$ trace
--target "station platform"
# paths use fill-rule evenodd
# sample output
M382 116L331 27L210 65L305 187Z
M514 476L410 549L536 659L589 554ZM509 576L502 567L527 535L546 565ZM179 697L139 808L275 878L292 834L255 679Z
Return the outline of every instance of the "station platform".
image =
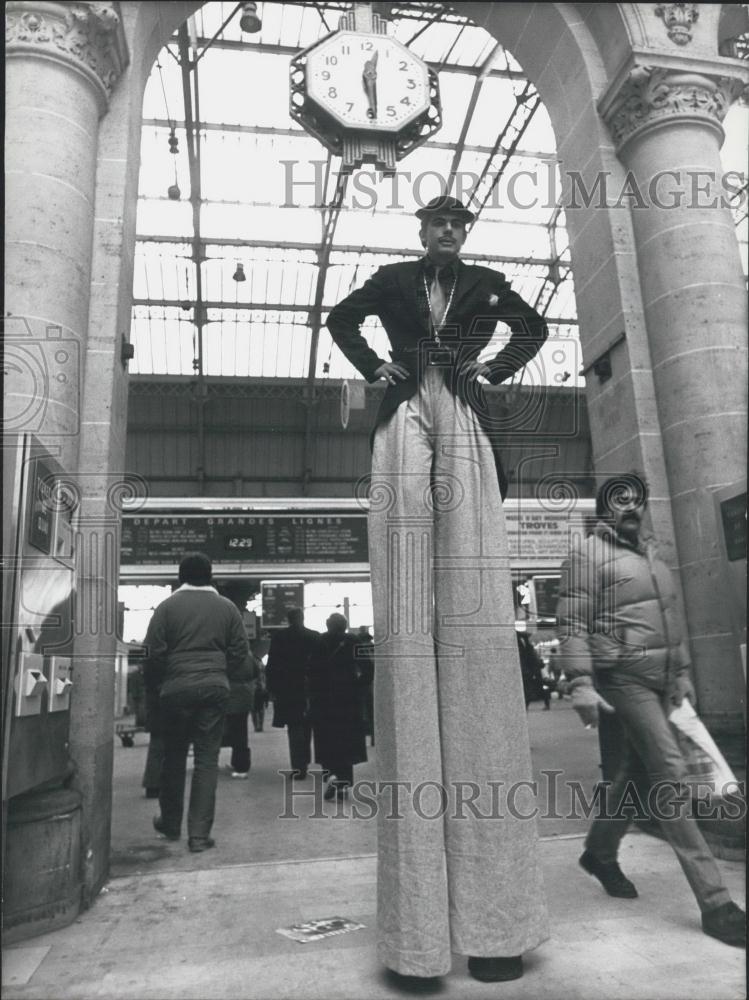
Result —
M551 939L525 958L525 977L512 983L481 984L468 976L466 958L454 955L451 975L415 992L381 967L376 957L374 822L352 820L349 808L325 802L326 817L315 822L300 815L311 797L299 801L300 820L279 821L278 767L286 767L285 736L278 729L252 734L253 766L249 781L235 781L224 769L220 779L214 850L191 855L185 844L157 840L149 826L158 804L143 798L139 775L145 756L145 739L139 735L134 748L116 747L112 877L92 907L68 927L5 948L3 959L3 997L12 1000L219 998L257 1000L374 1000L418 994L457 1000L492 997L561 1000L719 1000L746 997L744 952L718 943L701 932L697 905L672 851L664 842L636 831L626 836L621 853L621 867L639 888L639 900L613 900L578 865L586 821L566 818L540 820L541 850L551 920ZM535 769L552 761L582 773L587 785L596 780L594 740L564 703L553 702L551 713L533 705L529 717ZM341 916L363 927L301 944L278 931L311 920ZM744 904L744 865L723 859L719 863L735 901ZM372 758L355 777L372 775Z

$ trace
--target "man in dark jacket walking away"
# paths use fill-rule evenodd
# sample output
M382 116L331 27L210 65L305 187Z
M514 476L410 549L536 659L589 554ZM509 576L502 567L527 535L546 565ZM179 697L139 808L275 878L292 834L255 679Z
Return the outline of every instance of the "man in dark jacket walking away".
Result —
M178 840L181 834L187 754L191 743L194 749L194 765L187 820L189 850L196 853L215 846L210 834L214 818L218 762L229 690L229 677L246 666L249 650L245 629L239 612L232 602L219 594L211 584L212 568L210 560L201 552L184 556L179 568L180 588L156 608L149 625L145 641L147 652L145 675L149 688L158 688L164 749L159 796L161 815L153 820L155 829L169 840Z
M600 881L608 895L632 899L639 894L617 865L618 847L630 824L631 809L623 808L634 774L644 769L655 796L654 806L664 834L676 854L699 904L704 932L730 945L745 946L745 914L730 898L717 865L695 819L689 813L689 788L684 783L688 771L667 716L685 698L696 700L688 672L688 658L670 569L640 539L640 528L647 501L647 489L638 476L629 475L608 479L597 492L596 511L599 521L593 532L563 567L558 613L561 635L560 649L574 707L586 725L597 725L599 708L616 713L624 738L618 770L608 793L605 813L594 820L579 864Z
M287 726L292 778L305 779L311 758L311 726L309 718L308 674L310 663L320 636L318 632L304 627L304 614L302 608L290 608L287 613L288 627L277 631L272 635L266 670L266 683L268 692L274 701L273 726L277 728Z
M327 632L320 637L310 671L310 700L316 758L324 771L330 775L330 782L324 798L345 797L348 789L353 783L353 765L367 760L363 694L371 675L371 654L368 646L347 633L347 620L342 614L334 613L326 621Z

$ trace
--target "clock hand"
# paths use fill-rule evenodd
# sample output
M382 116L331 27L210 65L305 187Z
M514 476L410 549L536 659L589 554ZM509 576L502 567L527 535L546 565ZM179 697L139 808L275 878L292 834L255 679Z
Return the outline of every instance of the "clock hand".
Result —
M378 53L376 50L372 57L365 62L363 72L363 84L369 103L369 117L376 118L377 114L377 94L376 90Z

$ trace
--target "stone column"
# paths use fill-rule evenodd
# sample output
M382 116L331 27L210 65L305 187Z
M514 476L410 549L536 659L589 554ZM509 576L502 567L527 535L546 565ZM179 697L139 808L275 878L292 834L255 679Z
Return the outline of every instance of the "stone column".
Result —
M14 345L5 381L5 432L33 430L71 472L76 469L79 441L83 361L88 321L95 174L99 118L107 108L108 96L126 61L126 49L114 3L71 3L11 2L6 3L6 268L5 291L6 334Z
M77 611L74 626L74 692L71 698L70 753L76 768L75 784L82 796L81 842L85 902L107 876L111 803L112 707L111 663L102 665L97 645L113 649L117 554L112 540L117 538L117 523L94 521L86 509L93 449L85 436L90 386L102 381L102 367L92 363L91 324L92 258L95 227L100 120L109 108L109 98L129 59L118 3L11 2L6 4L6 325L13 344L7 355L5 432L33 431L65 468L73 492L80 500L76 538ZM108 413L100 406L98 420L106 421ZM109 590L98 585L104 576Z
M746 436L746 296L734 226L728 202L729 188L718 156L723 137L721 121L749 78L748 69L736 60L679 59L652 54L634 54L598 104L627 172L629 197L656 400L696 684L702 714L717 734L736 732L742 727L743 679L721 575L719 539L713 499L714 490L745 476Z

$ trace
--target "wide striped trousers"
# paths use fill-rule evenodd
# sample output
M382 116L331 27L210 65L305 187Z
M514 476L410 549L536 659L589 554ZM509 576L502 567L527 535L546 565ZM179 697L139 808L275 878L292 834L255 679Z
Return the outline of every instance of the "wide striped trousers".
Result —
M519 955L548 938L545 899L537 852L534 806L526 717L519 666L504 518L491 448L472 411L448 391L439 368L427 366L418 392L376 431L370 493L369 536L375 624L375 723L378 793L378 953L382 963L401 974L432 976L449 972L452 952L485 957Z

